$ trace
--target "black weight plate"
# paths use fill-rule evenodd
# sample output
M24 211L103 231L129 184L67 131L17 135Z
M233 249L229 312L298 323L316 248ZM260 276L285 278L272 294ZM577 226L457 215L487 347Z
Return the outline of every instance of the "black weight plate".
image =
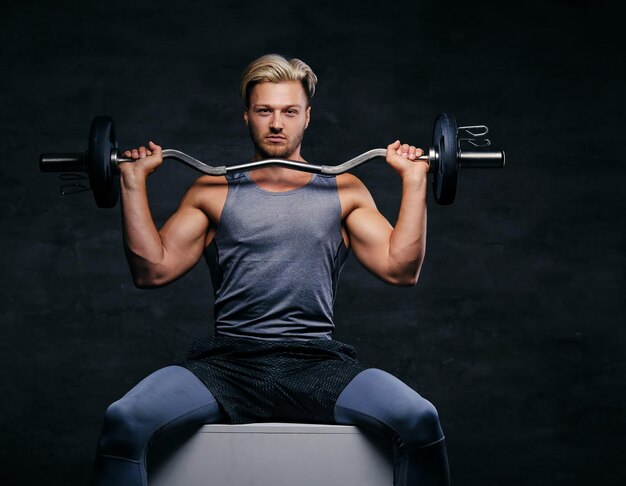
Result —
M433 184L434 196L437 203L441 205L447 205L452 204L455 198L456 192L458 169L457 142L457 125L453 116L442 113L436 118L433 136L433 145L438 153L438 162L433 174Z
M107 116L99 116L94 118L91 125L88 148L87 171L97 206L101 208L110 208L116 205L119 195L119 175L116 171L112 170L111 161L111 155L113 150L117 151L118 145L115 134L113 120Z

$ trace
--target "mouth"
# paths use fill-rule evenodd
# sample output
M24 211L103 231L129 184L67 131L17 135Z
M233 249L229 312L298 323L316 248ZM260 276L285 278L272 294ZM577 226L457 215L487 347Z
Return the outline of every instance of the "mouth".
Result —
M267 138L265 139L272 143L280 143L287 139L286 138L286 137L272 135L272 136L265 137Z

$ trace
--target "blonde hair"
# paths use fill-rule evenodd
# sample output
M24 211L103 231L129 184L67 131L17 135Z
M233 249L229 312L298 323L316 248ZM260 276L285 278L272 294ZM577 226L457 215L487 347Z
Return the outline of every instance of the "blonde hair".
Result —
M309 66L299 59L295 58L288 60L283 56L278 54L267 54L250 63L244 71L242 77L240 88L240 94L244 102L246 109L249 105L250 93L255 85L261 82L271 82L275 83L287 81L299 81L303 86L308 103L314 94L317 81L317 77Z

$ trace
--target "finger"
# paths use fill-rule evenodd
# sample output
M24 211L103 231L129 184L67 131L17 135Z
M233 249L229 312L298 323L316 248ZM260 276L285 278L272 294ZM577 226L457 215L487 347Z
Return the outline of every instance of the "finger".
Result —
M409 145L405 143L398 149L398 154L400 154L404 156L405 157L407 157L409 152Z
M146 148L144 146L140 146L138 150L140 158L145 158L146 156Z
M387 146L387 150L388 154L391 152L395 152L399 146L400 144L400 142L398 140Z
M153 152L157 151L161 151L162 149L162 147L158 145L151 141L150 141L148 145L149 145Z
M124 157L128 158L132 157L130 156L132 155L130 150L126 150L123 154Z
M416 147L412 145L409 148L408 153L408 157L410 160L414 160L416 156Z
M136 159L139 158L139 154L137 149L132 149L132 158Z

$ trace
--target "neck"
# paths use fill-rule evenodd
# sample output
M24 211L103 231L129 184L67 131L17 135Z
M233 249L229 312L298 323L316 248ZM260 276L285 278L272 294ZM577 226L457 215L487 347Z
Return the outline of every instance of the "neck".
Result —
M253 158L253 161L257 161L264 160L271 158L279 158L294 161L302 162L306 163L306 161L301 155L300 150L300 146L290 154L286 156L274 156L266 154L262 154L257 149Z
M284 182L291 183L306 180L308 181L311 177L310 173L287 168L273 166L275 167L267 167L260 169L256 169L250 172L252 179L256 182L264 181L270 183L280 183Z
M276 183L280 184L285 182L289 184L294 182L297 184L309 180L311 176L309 173L283 167L273 166L253 170L251 173L252 177L255 182L259 182ZM261 160L265 160L269 158L278 158L307 163L307 162L300 154L298 150L286 157L276 157L272 156L268 157L256 152L254 158L255 161Z
M310 179L310 174L305 172L298 171L283 167L272 166L252 171L252 177L254 181L258 183L265 182L271 184L297 184ZM253 158L254 161L264 160L272 158L277 158L306 163L308 162L301 156L300 145L288 155L280 157L262 153L257 148Z

